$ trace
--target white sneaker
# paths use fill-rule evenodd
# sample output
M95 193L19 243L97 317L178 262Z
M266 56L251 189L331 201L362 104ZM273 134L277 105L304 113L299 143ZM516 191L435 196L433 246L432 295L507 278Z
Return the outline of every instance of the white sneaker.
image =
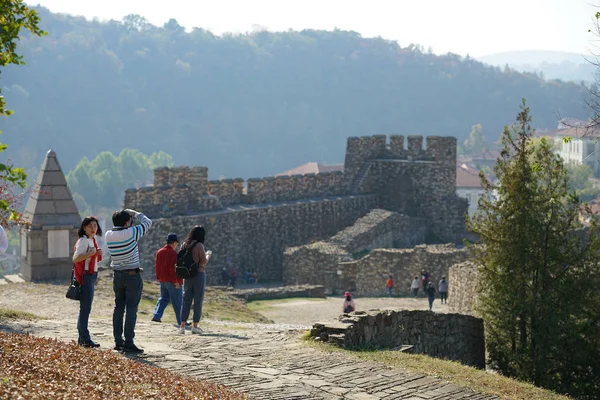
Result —
M179 334L185 334L185 327L180 327L178 331Z
M193 326L191 334L192 333L193 334L203 334L203 330L199 327L194 327Z

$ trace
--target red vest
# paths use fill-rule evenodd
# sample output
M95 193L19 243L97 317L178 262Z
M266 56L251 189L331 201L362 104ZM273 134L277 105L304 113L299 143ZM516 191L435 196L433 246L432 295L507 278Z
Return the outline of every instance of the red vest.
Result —
M79 284L83 284L83 276L85 269L85 264L87 260L82 261L74 263L74 275ZM88 271L91 275L95 272L95 268L96 262L101 262L103 257L96 253L89 260ZM95 236L93 239L94 247L98 250L99 248L96 241ZM75 246L76 249L76 243Z

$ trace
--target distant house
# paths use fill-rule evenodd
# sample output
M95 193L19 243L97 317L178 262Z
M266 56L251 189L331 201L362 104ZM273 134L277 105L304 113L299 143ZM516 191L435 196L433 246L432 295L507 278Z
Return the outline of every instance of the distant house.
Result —
M320 173L327 172L344 171L344 164L323 164L315 162L309 162L307 163L291 169L287 171L276 174L273 176L290 176L298 174L302 175L312 173Z
M481 185L479 174L479 170L475 168L472 164L457 162L456 187L456 192L458 196L467 199L469 205L468 212L471 217L478 208L478 200L485 192L484 188Z
M559 130L556 134L555 143L556 153L562 157L566 165L571 166L585 164L591 167L595 176L600 176L600 140L600 130L595 128L577 127ZM564 141L563 138L568 136L572 139L569 141Z

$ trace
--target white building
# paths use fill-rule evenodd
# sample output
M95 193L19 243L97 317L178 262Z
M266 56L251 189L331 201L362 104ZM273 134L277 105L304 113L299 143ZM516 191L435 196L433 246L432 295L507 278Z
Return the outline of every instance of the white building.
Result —
M458 196L467 199L469 205L468 210L469 216L473 216L478 207L478 201L481 196L485 194L485 191L481 184L478 170L474 167L466 163L457 163L456 186L456 192Z
M555 143L556 153L562 157L566 165L571 166L585 164L590 166L593 171L595 176L600 176L600 149L599 132L592 129L580 128L571 128L558 131L555 138ZM571 138L567 143L562 139L567 136Z

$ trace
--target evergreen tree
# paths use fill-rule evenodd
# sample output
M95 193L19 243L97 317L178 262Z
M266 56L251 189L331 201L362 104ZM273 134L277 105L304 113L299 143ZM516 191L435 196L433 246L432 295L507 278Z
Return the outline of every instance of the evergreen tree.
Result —
M480 173L486 193L480 200L478 212L468 222L468 228L479 236L478 242L470 244L480 271L480 290L477 308L485 322L487 349L492 366L504 374L532 382L537 385L582 398L595 398L600 389L600 288L600 244L597 219L570 188L568 172L559 156L554 154L549 143L544 139L537 146L533 145L529 111L524 100L516 124L503 130L501 155L494 169L498 181L494 186ZM584 229L582 219L590 225Z

